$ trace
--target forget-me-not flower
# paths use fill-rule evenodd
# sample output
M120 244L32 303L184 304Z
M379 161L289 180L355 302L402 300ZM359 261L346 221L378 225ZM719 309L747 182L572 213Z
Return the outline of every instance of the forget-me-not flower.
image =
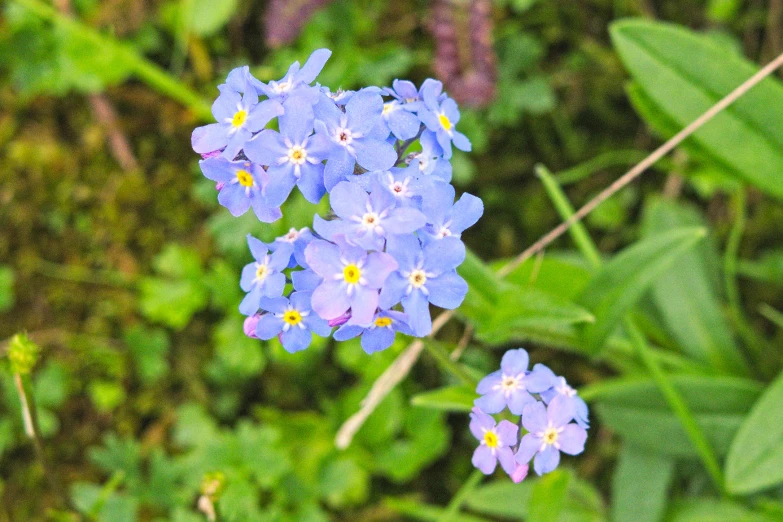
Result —
M483 213L484 207L481 199L465 192L455 204L454 200L455 192L453 185L443 183L439 183L431 189L423 199L422 210L427 218L427 226L421 231L420 238L425 242L446 237L461 237L462 232L477 222Z
M404 236L391 236L387 241L386 252L392 255L399 265L398 270L389 275L382 288L379 301L381 309L390 309L400 301L409 317L409 323L416 336L425 336L433 329L428 303L447 309L453 309L461 304L468 290L467 283L457 274L455 268L465 259L465 246L459 239L451 237L436 243L430 243L422 248L417 238L411 234Z
M345 324L333 333L334 340L345 341L361 335L361 346L366 353L370 354L387 349L393 344L396 332L400 332L407 335L414 335L407 324L407 316L400 312L392 310L379 310L373 318L372 323L368 326L361 326Z
M526 350L520 349L510 350L505 353L501 361L501 369L490 374L482 379L479 383L476 390L481 396L474 404L484 411L492 414L501 412L507 405L512 414L520 415L527 404L537 401L530 393L539 393L549 389L553 383L549 374L545 372L527 372L529 361L529 356Z
M268 340L277 336L286 351L292 353L306 349L312 341L312 332L324 338L330 335L331 329L325 320L312 313L311 304L311 294L307 292L293 292L289 298L281 297L271 299L267 298L262 300L261 309L267 312L261 316L257 323L256 336L263 340Z
M575 410L575 420L578 425L586 429L589 428L589 412L588 407L584 400L578 396L577 390L568 385L565 378L560 376L556 376L548 367L542 364L536 364L532 371L542 375L546 375L552 384L549 389L540 393L542 399L547 405L556 397L562 397L564 401L573 402Z
M242 215L251 207L260 221L270 223L280 218L282 214L278 206L269 206L264 197L264 189L268 182L268 176L261 166L247 161L230 161L220 157L213 157L199 162L202 172L207 178L218 183L218 202L229 210L234 217Z
M255 261L246 265L243 269L240 284L243 291L248 292L239 307L240 312L246 315L252 315L258 310L260 300L264 297L277 297L282 295L286 281L285 275L280 272L286 268L293 252L293 247L288 244L281 245L272 253L264 243L248 234L247 239L249 247Z
M303 66L297 61L292 64L284 77L277 81L271 81L267 84L254 79L253 84L260 94L265 95L270 99L282 102L288 98L296 96L305 98L312 104L316 103L319 96L319 88L310 85L321 71L331 55L331 51L327 49L318 49L311 54Z
M558 466L561 452L571 455L576 455L583 451L587 435L586 430L580 426L571 422L575 414L574 402L564 401L562 397L555 397L546 408L541 402L535 401L526 405L522 414L522 424L528 432L521 440L515 458L519 464L527 464L535 455L534 468L538 475L550 472Z
M456 102L452 99L447 97L441 102L432 92L424 91L424 101L426 108L419 110L418 115L420 119L426 126L429 132L434 133L439 144L443 150L445 159L450 159L452 155L451 144L464 151L471 151L471 144L467 137L455 128L461 117Z
M470 431L480 442L472 457L472 464L486 475L493 473L499 460L504 471L510 475L515 471L516 465L511 447L517 444L518 426L506 420L502 420L497 424L491 416L474 407L470 415Z

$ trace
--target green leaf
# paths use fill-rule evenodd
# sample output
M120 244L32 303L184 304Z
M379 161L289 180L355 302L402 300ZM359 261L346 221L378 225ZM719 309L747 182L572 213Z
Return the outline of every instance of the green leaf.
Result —
M695 359L708 364L723 373L737 375L748 375L748 370L723 313L719 299L718 272L720 261L717 253L708 240L681 254L676 263L657 278L652 285L653 298L668 330L687 354ZM656 199L644 210L643 237L651 237L662 232L686 226L704 226L704 220L696 209L676 201Z
M724 500L704 498L689 499L678 502L672 509L668 517L666 518L667 522L773 522L780 519L758 512L751 511L743 505L729 500Z
M136 366L138 375L145 384L154 383L164 376L169 369L169 365L166 357L170 347L168 335L161 329L148 329L141 325L136 325L128 330L123 337Z
M583 335L590 351L595 354L601 350L605 342L628 310L639 300L653 281L673 264L680 256L704 237L707 232L702 228L682 228L644 239L620 252L596 274L580 297L579 303L592 312L596 319L595 323L584 327Z
M642 451L658 455L693 458L697 455L680 423L670 408L654 382L650 379L635 380L619 380L605 383L593 397L597 401L596 410L604 424L611 428L621 436L624 442ZM717 454L725 455L747 412L761 392L761 386L756 382L742 378L687 375L671 376L672 383L679 392Z
M320 495L330 507L338 509L362 504L366 501L369 493L369 474L353 460L345 457L340 457L328 463L321 472L319 478Z
M783 406L783 373L781 373L773 383L766 389L745 420L732 443L726 462L726 487L733 494L749 494L783 482Z
M612 482L612 519L619 522L627 521L642 522L657 522L661 520L667 505L668 490L674 474L674 461L660 456L641 452L628 444L624 444L619 455Z
M565 506L564 500L566 495L571 478L571 474L561 469L557 469L539 478L534 485L529 504L529 519L538 522L557 522Z
M12 307L14 302L14 281L15 279L13 270L9 267L5 266L0 266L0 312L6 311Z
M190 0L185 3L189 8L188 27L190 31L199 36L209 36L215 33L225 26L237 9L238 4L238 0L223 0L219 1L209 0Z
M411 398L412 405L435 410L468 412L472 409L474 400L478 397L474 387L466 386L450 386L418 394Z
M713 39L674 25L643 20L625 20L614 24L611 29L612 40L624 64L651 100L680 128L685 127L757 71L756 66L716 45ZM767 78L735 103L716 116L692 137L718 161L730 167L734 174L772 195L783 199L783 186L778 179L783 168L783 129L778 123L783 120L783 87L775 80Z

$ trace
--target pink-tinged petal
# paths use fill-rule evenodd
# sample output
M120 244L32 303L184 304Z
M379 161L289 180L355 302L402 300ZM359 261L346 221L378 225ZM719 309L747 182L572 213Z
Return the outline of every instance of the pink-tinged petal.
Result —
M513 350L510 350L505 353L501 361L501 368L503 372L508 375L517 375L527 370L529 363L529 356L527 351L521 348Z
M560 459L560 452L552 446L548 445L540 452L536 456L534 462L534 469L538 475L542 475L551 472L558 466Z
M531 432L535 433L544 431L547 426L547 408L541 403L537 401L524 406L522 416L522 420L524 428Z
M515 456L516 462L520 464L527 464L538 451L541 446L542 440L531 433L528 433L522 437L518 450Z
M497 462L497 458L488 447L484 445L480 445L474 452L472 459L472 464L486 475L492 474L496 468Z
M519 483L523 481L527 477L529 470L529 465L527 464L522 465L517 463L513 473L509 474L511 478L514 483Z
M517 465L515 459L513 452L510 447L503 447L497 449L497 457L500 463L503 470L509 475L513 473Z
M247 336L254 339L258 339L258 336L256 334L257 325L261 317L261 314L255 314L248 317L244 320L243 327L243 331L245 334Z
M350 305L349 299L345 290L338 282L332 281L325 281L313 292L312 301L312 309L323 319L328 320L336 318L342 315L349 309Z
M511 446L517 444L518 426L507 420L501 420L496 430L502 446Z
M558 442L560 445L560 451L561 451L570 455L576 455L582 452L587 438L587 433L585 429L575 424L568 424L559 435Z
M565 425L571 421L576 416L576 408L573 401L569 400L564 396L556 396L550 403L547 409L547 415L550 422L556 427L560 427Z
M378 290L360 287L356 287L350 299L351 309L351 318L347 323L367 327L372 324L378 305L378 301L379 295Z

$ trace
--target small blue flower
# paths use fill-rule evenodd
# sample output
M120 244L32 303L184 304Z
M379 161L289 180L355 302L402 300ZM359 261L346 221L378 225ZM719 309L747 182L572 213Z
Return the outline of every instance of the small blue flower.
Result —
M330 152L324 173L325 188L329 191L338 183L353 173L356 162L367 171L386 170L393 166L397 160L397 153L392 145L384 141L388 134L380 124L383 107L383 101L380 95L368 92L357 92L347 101L344 114L330 98L323 96L315 107L315 129L317 134L327 139L331 145Z
M248 234L247 239L249 247L255 261L246 265L243 269L240 284L243 291L248 292L239 307L240 312L245 315L252 315L258 310L260 300L264 297L278 297L282 295L286 281L285 275L280 272L286 268L293 251L293 247L287 244L279 246L270 256L270 251L264 243Z
M274 118L281 115L284 109L277 100L265 100L259 103L255 89L248 86L242 96L237 92L229 88L221 88L221 93L212 106L212 113L218 123L211 124L197 128L193 131L191 139L194 152L206 154L223 148L222 157L232 161L254 133L260 131Z
M539 393L550 388L552 384L550 376L545 372L527 372L529 361L529 356L526 350L520 349L510 350L505 353L501 361L501 369L486 376L479 383L476 390L481 396L474 404L484 411L492 414L501 412L507 405L512 414L521 415L526 405L537 400L530 393Z
M297 61L292 64L284 77L278 81L271 81L267 84L254 79L253 83L259 94L266 95L268 98L282 102L288 98L296 96L305 98L312 104L316 103L319 96L319 88L310 86L321 71L331 55L331 51L327 49L318 49L311 54L304 66L300 68L300 63Z
M342 234L351 243L367 249L382 250L385 243L385 239L394 234L409 234L422 227L426 222L424 214L415 208L397 207L396 198L388 190L376 185L369 195L357 183L341 182L331 191L330 200L333 211L341 219L326 221L316 216L314 220L314 230L324 238L331 240L337 235Z
M452 178L452 167L450 162L443 158L443 150L438 143L434 133L426 132L421 135L420 142L423 150L413 156L417 161L421 175L430 176L448 183Z
M408 111L415 112L425 108L423 101L425 91L428 96L437 100L441 97L442 87L442 82L430 78L425 80L421 87L418 91L412 82L405 80L394 80L392 84L392 88L385 88L384 93L393 97Z
M258 321L256 331L257 337L263 340L268 340L277 336L286 351L293 353L306 349L312 341L312 332L324 338L330 335L331 329L325 321L312 312L310 304L312 294L308 292L295 292L290 295L290 299L283 297L262 300L260 308L268 313L262 315Z
M587 434L586 430L576 424L569 422L574 418L575 410L572 402L562 401L562 397L555 397L548 407L537 401L527 404L522 412L522 424L528 432L521 440L515 458L516 462L520 464L527 464L535 455L534 468L538 475L551 472L559 465L561 451L572 456L583 452Z
M268 166L269 182L265 190L265 196L270 205L279 206L287 199L293 187L297 185L307 200L313 203L318 203L325 193L323 177L324 166L322 162L328 156L329 144L322 136L313 136L314 115L311 105L299 96L288 99L283 105L285 112L279 119L280 132L266 130L258 134L245 145L245 153L249 159L257 163Z
M292 282L294 290L312 292L323 282L323 278L309 268L304 270L294 271L291 274Z
M466 282L458 275L455 269L465 259L465 247L458 238L444 238L441 242L427 244L423 249L415 236L405 236L391 236L387 241L386 251L398 261L399 268L388 277L381 291L379 303L382 309L390 309L400 301L410 320L409 323L416 336L424 336L430 333L432 325L428 303L447 309L457 308L463 301L468 289Z
M455 192L453 185L438 182L423 200L422 209L427 219L427 225L420 235L421 239L426 242L447 237L460 237L463 231L477 222L483 213L484 207L481 199L465 192L455 204L454 200Z
M540 393L541 398L546 404L550 404L555 397L561 397L563 401L572 402L575 410L575 420L580 427L587 429L589 428L589 410L587 405L583 399L578 396L578 392L573 388L567 384L566 379L555 375L549 368L542 364L538 364L533 367L533 372L537 372L547 376L552 386L547 390Z
M361 346L366 353L370 354L387 349L393 344L396 332L400 332L406 335L414 335L407 324L407 316L403 313L391 310L380 310L374 316L371 324L367 327L345 324L333 333L334 340L344 341L361 335Z
M480 442L472 457L472 464L486 475L492 474L495 470L498 460L505 472L511 475L515 472L516 465L511 447L517 445L518 427L506 419L497 424L493 418L477 408L473 408L470 416L471 420L470 427L471 432Z
M421 127L420 119L397 100L385 102L383 106L381 123L399 140L407 140L415 137L418 133Z
M426 126L429 132L434 133L439 144L443 150L445 159L450 159L452 155L451 144L464 151L471 151L471 144L467 137L454 128L460 119L460 114L456 102L448 97L441 102L431 93L425 92L424 101L426 108L418 112L419 117Z
M313 234L306 226L299 230L292 228L285 235L277 237L273 243L275 250L279 244L290 244L293 248L293 258L287 267L292 268L298 265L307 268L308 266L304 255L304 251L306 247L314 238Z
M322 240L313 240L305 250L305 256L309 265L314 272L323 278L323 282L313 291L312 305L317 314L325 320L335 319L351 308L351 318L347 323L362 326L369 326L378 307L379 290L390 273L397 268L397 262L389 254L381 252L367 253L364 249L348 244L339 236L334 239L338 244Z
M268 182L268 175L260 166L247 161L231 161L218 157L214 157L199 162L203 174L209 179L217 182L219 187L218 202L229 210L234 217L242 215L252 206L254 212L260 221L270 223L280 218L282 214L279 208L268 205L263 195L264 189Z

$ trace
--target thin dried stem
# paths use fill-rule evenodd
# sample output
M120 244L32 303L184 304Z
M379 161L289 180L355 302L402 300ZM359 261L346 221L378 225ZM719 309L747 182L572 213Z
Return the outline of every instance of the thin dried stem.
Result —
M725 109L761 81L783 65L783 53L718 102L693 122L661 146L581 208L570 218L545 235L511 261L496 271L499 277L504 277L565 233L575 223L579 221L602 203L631 182L719 113ZM407 348L374 383L360 410L346 421L339 430L336 437L337 448L343 449L349 446L355 434L378 405L393 388L405 378L423 350L423 341L417 340L410 344ZM433 327L429 337L433 337L456 313L452 310L442 312L433 323Z

